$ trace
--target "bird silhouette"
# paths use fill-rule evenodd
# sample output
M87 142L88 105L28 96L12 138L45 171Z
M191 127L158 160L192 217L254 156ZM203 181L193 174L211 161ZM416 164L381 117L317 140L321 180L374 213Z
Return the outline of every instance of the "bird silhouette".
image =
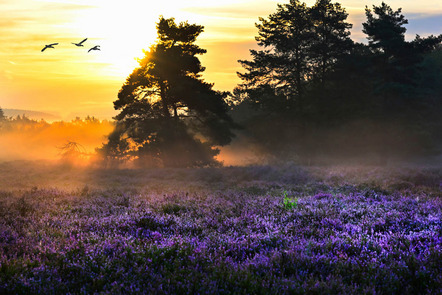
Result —
M92 51L93 50L101 50L100 47L100 45L97 45L93 47L88 50L88 52Z
M60 44L58 43L53 43L51 44L45 45L45 47L40 51L42 52L48 48L55 48L52 46Z
M89 38L85 38L85 39L78 43L73 43L73 42L71 43L79 47L84 47L82 43L83 43Z

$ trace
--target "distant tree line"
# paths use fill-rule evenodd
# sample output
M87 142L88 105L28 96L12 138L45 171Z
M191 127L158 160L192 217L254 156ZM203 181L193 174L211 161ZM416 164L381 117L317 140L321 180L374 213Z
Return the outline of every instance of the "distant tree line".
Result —
M12 117L2 116L0 110L0 161L6 160L10 161L18 159L35 160L60 158L64 164L101 164L93 152L96 147L100 145L110 132L114 129L115 125L113 121L107 120L100 120L94 117L88 116L84 118L76 118L70 121L64 121L48 122L42 119L38 120L33 119L24 114Z
M90 130L101 126L105 126L112 125L112 122L107 120L100 120L92 116L87 116L83 119L78 117L70 121L60 121L49 123L43 119L37 120L30 118L24 114L13 117L9 117L5 116L3 111L0 106L0 133L14 132L21 131L34 131L41 132L42 130L51 128L54 129L60 129L61 133L63 129L74 128L82 128L86 130Z
M279 160L297 159L308 161L326 157L376 155L382 161L394 156L426 155L440 152L442 124L442 36L416 37L411 41L405 40L407 22L400 9L394 10L385 3L365 9L366 20L362 26L368 40L367 44L354 42L350 37L351 24L347 22L347 13L341 5L330 0L318 0L311 8L298 0L291 0L286 4L279 4L275 12L264 18L259 18L257 40L260 50L250 50L252 60L239 60L245 71L238 73L243 82L230 94L213 90L213 85L205 82L200 76L204 70L197 56L207 52L194 43L203 30L202 26L185 23L176 24L173 18L167 19L161 17L157 25L158 41L147 52L122 87L114 104L119 113L115 118L117 122L116 128L99 151L112 163L133 159L143 165L168 166L212 166L221 164L213 158L220 152L216 147L229 144L236 135L246 137L263 148L265 152Z

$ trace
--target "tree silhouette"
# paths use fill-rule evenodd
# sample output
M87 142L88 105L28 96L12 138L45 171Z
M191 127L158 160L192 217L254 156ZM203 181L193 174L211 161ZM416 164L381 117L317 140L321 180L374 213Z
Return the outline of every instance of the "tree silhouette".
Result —
M289 4L278 4L276 13L269 15L268 19L259 18L260 23L256 24L258 31L257 41L262 50L250 50L253 60L238 60L245 69L247 73L237 73L243 82L235 92L246 92L247 99L270 111L282 112L288 109L302 115L304 108L304 94L307 80L311 73L311 68L309 62L309 47L313 38L312 31L313 23L306 4L296 0L291 0Z
M299 152L303 148L307 154L311 152L318 146L306 144L311 134L311 126L316 126L325 122L329 124L331 115L336 113L330 106L330 88L335 86L327 84L328 77L335 67L339 59L351 53L353 43L349 37L351 25L345 21L348 15L339 3L333 3L329 0L319 0L311 7L298 0L291 0L288 4L277 5L277 11L266 18L259 18L260 22L256 26L258 30L257 41L262 50L250 50L253 60L239 60L240 64L244 67L245 73L237 73L243 82L234 91L235 98L240 101L251 104L259 109L261 113L247 122L247 126L253 129L253 136L265 145L267 150L278 150L280 155L293 153L294 148ZM262 120L262 116L266 116L266 120Z
M408 117L410 115L409 111L414 111L419 100L415 98L420 96L421 90L418 85L419 79L420 63L423 61L425 54L435 50L436 46L442 41L442 35L437 37L431 36L422 39L418 34L414 41L408 42L404 39L406 30L405 25L409 22L401 13L401 8L394 10L383 1L380 6L373 5L372 9L366 8L366 14L367 20L363 25L363 31L367 36L372 54L372 64L377 77L374 88L376 96L380 100L378 104L381 108L378 113L384 116L398 115L401 114Z
M65 163L75 164L76 162L87 159L89 155L88 154L85 148L80 144L76 142L71 141L67 141L66 143L59 147L58 147L61 158Z
M365 12L367 20L363 25L363 31L368 37L370 47L387 55L388 56L394 56L405 43L405 35L406 29L403 25L408 24L408 20L401 13L401 8L395 11L390 6L383 2L380 6L373 5L373 9L369 9L366 5Z
M251 50L252 60L239 60L247 72L238 74L243 81L236 90L236 95L242 96L270 112L288 113L289 117L301 119L304 123L308 116L315 119L316 115L312 111L318 111L316 107L312 107L313 101L309 101L308 97L313 97L307 93L319 82L323 93L327 75L333 68L339 58L350 52L353 43L349 37L351 25L345 21L348 15L339 3L333 3L329 0L317 0L314 6L308 7L298 0L291 0L289 4L278 5L275 13L269 15L268 19L260 18L260 23L256 25L258 29L258 35L256 39L263 50Z
M339 3L331 3L331 0L318 0L311 9L311 17L313 21L313 32L314 39L311 45L309 54L312 61L313 73L324 88L326 74L331 71L339 58L349 53L354 43L350 38L350 28L353 26L346 21L348 15L345 10Z
M229 108L225 101L226 93L213 90L213 84L206 83L200 76L204 69L197 56L207 52L194 43L203 30L203 26L184 22L177 24L173 18L161 17L157 24L158 38L156 44L152 45L139 62L140 67L136 68L123 85L114 104L115 109L121 111L116 117L117 127L109 137L109 142L101 148L109 159L135 159L143 163L165 166L203 166L220 164L213 158L220 152L214 146L228 144L234 136L231 129L237 127L227 113Z
M5 117L4 112L2 108L0 106L0 122L6 120L6 115Z

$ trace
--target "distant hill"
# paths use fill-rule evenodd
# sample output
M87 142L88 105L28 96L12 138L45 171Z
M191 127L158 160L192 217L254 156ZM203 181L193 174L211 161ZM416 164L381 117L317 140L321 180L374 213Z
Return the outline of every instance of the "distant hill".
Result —
M27 117L31 119L37 120L44 119L45 121L49 121L60 120L61 118L62 117L52 114L43 112L26 110L16 109L3 109L4 115L7 117L15 117L19 115L22 116L23 114Z

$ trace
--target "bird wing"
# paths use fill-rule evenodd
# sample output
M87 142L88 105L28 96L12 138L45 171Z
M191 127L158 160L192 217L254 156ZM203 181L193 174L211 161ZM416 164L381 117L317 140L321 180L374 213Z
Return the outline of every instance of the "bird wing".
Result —
M85 39L78 43L81 44L87 40L89 38L85 38Z
M47 50L47 46L46 46L40 51L43 52L46 48Z
M87 51L89 52L94 49L91 48Z
M60 43L51 43L53 44L49 44L49 46L58 45Z

